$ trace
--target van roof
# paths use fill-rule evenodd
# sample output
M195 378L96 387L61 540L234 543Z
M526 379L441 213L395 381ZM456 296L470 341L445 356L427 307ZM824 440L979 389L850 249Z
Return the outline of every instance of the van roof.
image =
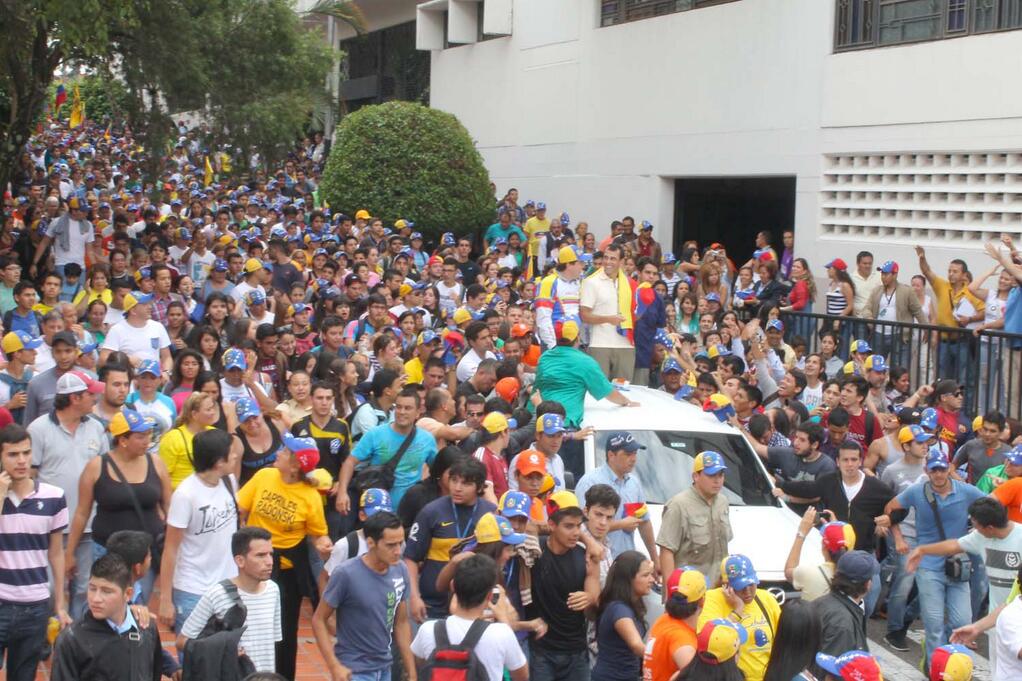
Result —
M584 408L583 426L591 426L598 431L619 430L625 431L638 430L678 430L735 434L735 430L727 424L721 423L711 414L703 412L700 408L688 402L676 400L672 395L662 391L628 384L624 393L629 399L640 403L640 407L622 407L607 400L596 400L587 395Z

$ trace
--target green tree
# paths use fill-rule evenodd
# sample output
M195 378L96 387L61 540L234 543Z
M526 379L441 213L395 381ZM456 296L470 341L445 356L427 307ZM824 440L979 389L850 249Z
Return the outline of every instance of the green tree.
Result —
M445 231L464 233L486 224L491 220L495 203L487 171L471 137L454 115L413 103L396 101L362 108L341 120L320 187L323 198L336 209L353 211L364 208L387 221L403 218L413 220L419 230L435 236Z
M131 31L137 25L132 0L0 0L0 187L6 186L16 165L19 154L44 112L51 84L58 69L67 65L96 59L109 51L110 27Z

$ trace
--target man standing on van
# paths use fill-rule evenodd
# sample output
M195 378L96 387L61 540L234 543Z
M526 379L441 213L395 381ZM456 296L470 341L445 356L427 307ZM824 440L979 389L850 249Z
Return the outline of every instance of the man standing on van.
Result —
M703 451L693 459L693 485L671 498L665 507L660 530L656 542L660 549L661 574L669 575L678 567L689 565L708 575L716 574L722 561L728 556L728 542L734 537L729 518L729 504L722 492L727 468L720 453L712 451Z

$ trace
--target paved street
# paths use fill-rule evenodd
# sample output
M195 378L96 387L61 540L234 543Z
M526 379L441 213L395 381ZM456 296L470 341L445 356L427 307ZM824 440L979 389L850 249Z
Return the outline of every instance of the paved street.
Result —
M924 635L921 623L918 620L908 634L911 651L904 653L896 652L884 644L883 639L886 632L886 620L871 619L868 624L870 651L879 661L883 671L885 681L921 681L925 678L919 668ZM974 655L974 681L988 681L991 677L986 637L980 637L979 648Z

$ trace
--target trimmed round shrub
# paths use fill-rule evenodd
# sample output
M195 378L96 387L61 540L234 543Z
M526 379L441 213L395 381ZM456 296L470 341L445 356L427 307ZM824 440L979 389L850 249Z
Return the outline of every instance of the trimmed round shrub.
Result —
M469 133L454 115L414 103L398 101L364 107L346 116L340 123L320 185L320 192L333 210L352 214L362 208L389 224L400 218L415 221L415 229L434 238L447 231L461 235L492 222L495 204L488 173Z

